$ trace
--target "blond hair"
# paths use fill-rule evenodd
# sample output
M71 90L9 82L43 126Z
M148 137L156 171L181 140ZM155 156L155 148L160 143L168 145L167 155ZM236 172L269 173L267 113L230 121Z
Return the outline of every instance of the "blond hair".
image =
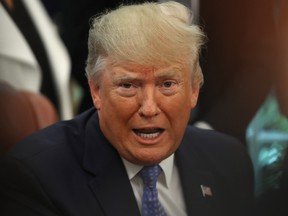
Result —
M191 64L194 69L194 73L192 77L196 83L201 85L203 81L203 76L198 61L200 49L204 42L205 35L198 26L192 23L192 13L188 8L181 4L173 1L162 3L155 3L149 2L141 4L129 5L122 5L116 10L107 12L99 16L93 18L89 32L88 48L89 52L86 64L86 74L89 80L96 77L104 68L108 59L114 62L127 64L127 63L158 67L174 63Z

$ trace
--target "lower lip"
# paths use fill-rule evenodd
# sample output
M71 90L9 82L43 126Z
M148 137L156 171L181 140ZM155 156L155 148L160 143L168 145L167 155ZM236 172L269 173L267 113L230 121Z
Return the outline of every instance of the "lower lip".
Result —
M144 138L140 136L138 136L134 131L133 133L135 138L138 143L146 145L154 145L158 143L159 143L160 139L163 137L164 131L162 131L158 136L151 138Z

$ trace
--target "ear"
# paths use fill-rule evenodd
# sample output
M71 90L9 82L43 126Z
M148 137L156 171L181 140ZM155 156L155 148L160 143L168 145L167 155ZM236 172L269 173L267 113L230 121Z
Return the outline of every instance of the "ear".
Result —
M92 99L94 106L97 110L100 110L101 108L101 103L100 90L100 86L94 83L93 81L89 80L88 82Z
M199 93L201 86L201 82L203 81L203 77L202 70L200 66L199 61L197 61L196 64L196 70L194 80L192 82L192 92L190 100L191 104L191 109L193 109L197 104Z
M199 93L199 85L194 86L192 88L192 92L190 100L192 101L190 101L191 105L191 109L193 109L197 104Z

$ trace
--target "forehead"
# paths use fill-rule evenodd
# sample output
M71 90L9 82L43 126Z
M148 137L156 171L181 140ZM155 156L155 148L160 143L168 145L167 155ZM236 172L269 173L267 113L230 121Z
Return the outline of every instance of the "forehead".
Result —
M115 65L110 68L110 71L113 76L129 75L134 76L147 76L151 75L156 76L170 76L183 73L187 71L188 73L188 67L184 67L183 65L179 64L175 64L167 66L158 67L150 66L146 66L134 64L129 64L131 65Z

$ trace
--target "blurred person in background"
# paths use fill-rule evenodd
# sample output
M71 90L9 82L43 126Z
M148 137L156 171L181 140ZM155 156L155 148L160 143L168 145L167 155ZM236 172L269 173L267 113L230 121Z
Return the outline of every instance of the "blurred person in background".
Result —
M21 89L41 93L48 97L57 110L59 119L69 119L73 117L73 112L72 99L70 87L71 65L69 56L65 46L60 37L54 24L48 14L45 8L40 1L20 0L15 1L11 0L1 0L0 7L0 24L1 28L0 41L0 80L7 82L17 89Z

